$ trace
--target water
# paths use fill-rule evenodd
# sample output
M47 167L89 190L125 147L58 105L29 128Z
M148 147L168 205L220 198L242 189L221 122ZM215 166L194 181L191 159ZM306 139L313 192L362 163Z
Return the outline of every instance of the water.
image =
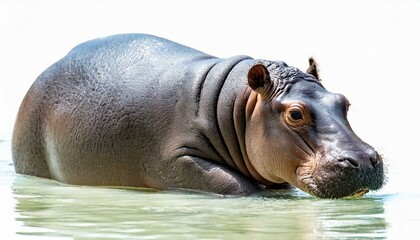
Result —
M374 193L358 199L325 200L312 197L298 190L288 190L280 191L272 196L224 197L206 194L179 192L165 192L128 189L117 189L66 185L43 179L14 174L10 152L10 137L4 134L0 139L0 193L1 197L0 212L0 221L4 227L0 233L0 239L338 239L399 239L403 236L413 239L420 236L416 231L420 223L420 213L418 206L420 194L398 194Z

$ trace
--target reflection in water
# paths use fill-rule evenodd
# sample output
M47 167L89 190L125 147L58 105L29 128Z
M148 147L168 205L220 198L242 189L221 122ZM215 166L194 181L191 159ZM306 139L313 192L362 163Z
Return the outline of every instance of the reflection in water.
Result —
M385 236L387 225L384 218L383 202L381 198L366 197L361 199L331 200L316 199L296 191L279 192L271 196L258 196L234 198L227 198L213 195L169 192L151 192L126 189L116 189L62 185L55 182L31 177L17 176L12 185L13 193L16 200L16 220L21 226L18 230L19 236L65 237L91 239L105 238L134 239L144 238L163 239L222 239L242 238L253 239L304 239L345 237L350 238L366 237L381 238Z

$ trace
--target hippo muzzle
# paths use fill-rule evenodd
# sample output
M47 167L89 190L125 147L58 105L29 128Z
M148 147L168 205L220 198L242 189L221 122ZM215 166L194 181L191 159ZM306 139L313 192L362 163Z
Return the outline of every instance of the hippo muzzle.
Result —
M383 162L381 157L372 147L358 139L353 144L349 144L342 148L332 148L327 144L318 148L318 152L300 167L297 168L298 186L305 191L322 198L338 198L350 196L362 196L370 190L377 190L381 188L384 180L383 175Z

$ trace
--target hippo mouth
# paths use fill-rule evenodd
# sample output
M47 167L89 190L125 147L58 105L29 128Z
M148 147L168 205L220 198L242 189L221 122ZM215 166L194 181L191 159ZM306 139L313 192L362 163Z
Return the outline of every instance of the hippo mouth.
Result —
M369 189L361 189L357 191L348 197L352 198L356 198L364 196L365 194L369 192Z
M383 162L374 168L360 168L346 169L340 168L339 164L332 164L324 159L319 159L313 158L299 167L296 171L298 182L298 187L302 190L317 197L324 198L330 198L361 197L371 190L377 190L381 188L384 183Z

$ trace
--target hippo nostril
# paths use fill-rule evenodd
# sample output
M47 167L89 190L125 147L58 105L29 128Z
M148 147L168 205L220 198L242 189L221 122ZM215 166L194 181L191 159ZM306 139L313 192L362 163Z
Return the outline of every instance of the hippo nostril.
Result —
M359 168L359 164L358 161L352 158L342 158L337 160L340 162L344 162L348 163L351 167L358 168Z

